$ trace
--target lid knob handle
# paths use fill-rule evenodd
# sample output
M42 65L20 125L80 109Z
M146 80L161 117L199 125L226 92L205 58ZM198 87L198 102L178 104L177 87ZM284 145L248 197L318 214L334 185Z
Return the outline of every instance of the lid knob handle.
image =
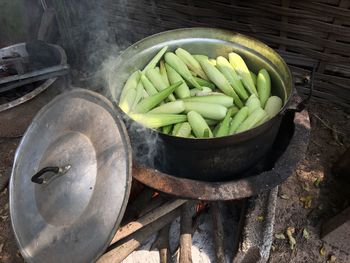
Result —
M33 183L42 184L46 184L53 180L53 179L63 175L72 167L69 165L68 165L64 167L59 167L55 166L51 167L45 167L43 168L38 172L32 176L31 180ZM55 175L47 179L42 177L44 176L43 175L48 172L55 173Z

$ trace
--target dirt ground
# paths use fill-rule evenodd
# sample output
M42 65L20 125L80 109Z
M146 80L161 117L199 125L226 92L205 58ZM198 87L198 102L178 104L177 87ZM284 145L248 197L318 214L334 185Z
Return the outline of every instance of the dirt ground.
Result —
M2 263L23 262L20 254L17 249L17 247L12 230L10 224L9 212L8 197L8 188L5 188L0 195L0 262ZM5 177L9 178L11 171L14 154L19 141L18 137L13 139L0 139L0 175L2 181Z
M350 195L350 184L343 181L331 174L331 166L337 159L350 145L350 111L346 112L338 106L313 103L309 110L312 122L312 131L307 156L294 175L289 178L280 188L277 210L275 230L276 237L274 241L269 263L298 262L329 262L346 263L350 262L350 254L346 251L342 251L323 242L320 238L320 230L323 222L349 205ZM23 261L18 251L10 225L8 202L8 192L7 188L0 193L0 263L15 263ZM0 178L9 176L15 150L19 142L18 138L13 139L0 139ZM292 227L295 231L293 235L296 241L295 248L291 249L286 233L287 227Z
M332 105L318 104L313 103L309 110L312 125L311 140L308 149L307 156L294 175L289 178L279 189L279 197L277 205L275 231L275 237L269 263L294 262L305 262L309 263L320 262L329 262L346 263L350 262L350 256L349 251L342 251L323 242L320 238L321 224L341 211L349 205L350 197L350 184L331 174L331 168L334 163L345 150L350 147L350 112L346 112L340 108ZM286 233L287 227L291 227L295 229L293 236L296 240L295 249L291 249ZM283 233L286 239L277 239L282 237ZM306 235L302 235L305 228Z

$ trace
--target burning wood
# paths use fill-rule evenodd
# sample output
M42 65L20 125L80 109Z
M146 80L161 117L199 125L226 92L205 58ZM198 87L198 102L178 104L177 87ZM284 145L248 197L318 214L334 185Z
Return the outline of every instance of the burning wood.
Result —
M131 222L124 226L118 229L118 230L111 242L111 244L113 244L118 241L132 234L138 230L152 223L153 223L174 210L185 203L186 203L186 200L177 199L177 200L168 201L168 202L156 209L150 212L144 216L135 221Z
M171 256L169 252L169 233L171 224L169 224L164 227L164 228L160 230L158 236L156 240L153 244L151 248L151 251L153 248L157 248L159 251L160 263L170 263L171 261Z
M224 238L223 221L222 216L220 210L220 206L218 202L215 202L210 205L210 209L213 223L214 234L215 254L217 262L218 263L225 263L225 256L223 242L224 244Z
M136 249L141 246L142 243L146 240L153 234L158 231L171 222L180 215L181 208L178 207L175 209L154 221L147 226L140 230L132 234L125 239L112 245L108 250L107 248L107 253L102 256L96 263L108 263L112 262L114 263L118 263L125 259L129 255Z
M139 217L140 215L140 211L152 200L153 190L149 188L145 188L139 193L127 208L123 221L128 222L135 218Z
M198 202L195 206L196 215L198 213L202 213L200 212L207 208L207 203L205 202Z
M192 221L191 236L193 236L196 230L200 224L200 216L207 212L208 211L208 207L207 203L203 202L200 202L196 204L196 214L192 217ZM173 257L177 255L180 251L180 245L178 245L175 250L173 254Z
M148 213L154 209L160 206L166 201L164 197L161 195L156 195L152 200L152 202L150 202L146 205L143 207L139 213L139 217L141 217Z
M191 208L192 204L188 202L188 203L183 206L181 210L181 222L180 249L180 258L179 262L182 263L188 263L192 262L192 254L191 250L192 244L192 223Z

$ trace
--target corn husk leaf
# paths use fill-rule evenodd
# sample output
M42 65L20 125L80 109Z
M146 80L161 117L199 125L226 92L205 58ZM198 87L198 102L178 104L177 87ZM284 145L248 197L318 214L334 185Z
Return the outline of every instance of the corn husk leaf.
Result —
M321 246L319 253L320 251L320 255L325 256L326 254L326 250L324 245L323 243L322 248Z
M284 194L281 194L280 197L281 199L288 200L290 199L288 195Z
M305 228L304 227L302 234L303 232L303 236L307 241L310 237L308 230Z
M281 240L282 240L286 239L285 235L282 233L277 233L276 235L275 233L275 238Z
M286 231L286 232L289 242L291 250L295 250L294 249L296 245L296 240L293 236L294 232L295 232L295 228L293 227L288 227Z
M311 208L312 204L312 201L313 199L311 195L307 195L309 196L302 197L301 196L299 200L302 202L304 208L308 209Z

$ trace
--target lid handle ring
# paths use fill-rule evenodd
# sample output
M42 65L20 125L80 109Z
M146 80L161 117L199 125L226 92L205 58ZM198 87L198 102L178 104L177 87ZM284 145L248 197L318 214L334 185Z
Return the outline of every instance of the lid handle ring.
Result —
M70 168L71 166L69 165L62 168L56 166L50 167L45 167L41 169L41 170L32 176L31 181L34 183L40 184L47 183L55 177L60 175L64 175ZM41 177L48 172L55 173L56 175L51 177L48 181Z

